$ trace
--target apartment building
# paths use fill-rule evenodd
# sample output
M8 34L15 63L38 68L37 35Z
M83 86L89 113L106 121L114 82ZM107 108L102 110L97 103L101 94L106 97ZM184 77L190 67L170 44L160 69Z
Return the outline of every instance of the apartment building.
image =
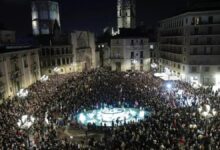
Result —
M188 12L169 18L160 21L158 44L159 48L159 70L162 72L167 72L168 69L169 74L177 76L180 79L188 82L193 84L210 85L220 85L219 81L220 75L220 10L212 10L210 11L196 11Z
M116 36L111 39L111 50L110 54L111 64L111 69L115 71L126 71L130 70L134 71L135 70L144 71L148 71L150 68L150 48L148 38L143 36L122 36L118 35L120 36Z
M7 97L12 97L21 89L27 88L29 86L34 83L39 79L41 75L40 70L39 59L38 50L40 49L29 46L5 46L0 48L0 99L9 98Z

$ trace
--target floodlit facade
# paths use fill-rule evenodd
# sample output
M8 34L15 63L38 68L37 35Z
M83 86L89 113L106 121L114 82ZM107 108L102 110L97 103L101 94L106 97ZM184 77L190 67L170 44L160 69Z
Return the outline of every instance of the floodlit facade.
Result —
M100 59L100 60L96 62L99 62L99 66L102 67L111 67L111 49L108 43L109 42L100 42L96 44L98 45L97 46L96 48L99 53Z
M132 71L136 70L143 71L149 71L150 69L150 49L149 45L148 38L144 37L122 37L118 36L120 37L115 37L112 39L111 40L111 46L110 57L111 69L114 71L127 71L131 70Z
M135 0L118 0L117 3L117 24L118 30L121 28L135 28L136 26L136 7Z
M64 39L60 38L56 40L51 40L50 44L44 45L41 46L40 55L41 66L41 70L42 74L46 75L63 74L74 72L77 72L89 70L96 67L97 66L96 59L97 58L95 50L95 38L93 33L86 31L75 31L65 35ZM59 68L58 72L53 69L55 68Z
M96 50L95 39L94 33L92 33L88 31L75 31L71 33L70 40L72 46L74 57L74 61L78 71L86 71L95 68L99 65L96 60L97 60Z
M40 77L40 68L39 61L38 48L34 48L29 46L6 46L6 47L0 49L0 99L9 98L7 97L12 97L21 89L27 88L29 86L37 81Z
M167 72L178 77L182 80L193 84L212 85L220 85L219 79L220 71L220 11L197 11L195 12L187 12L161 21L159 31L159 68L161 72Z
M40 54L40 59L41 71L43 75L53 75L57 73L59 74L63 74L73 72L75 71L75 69L73 61L74 57L71 45L45 45L41 47ZM57 67L59 68L59 72L57 72L53 69Z
M32 3L32 23L33 35L37 36L38 35L47 35L54 34L54 32L55 28L60 29L60 19L59 10L59 6L58 2L51 1L47 0L33 0Z

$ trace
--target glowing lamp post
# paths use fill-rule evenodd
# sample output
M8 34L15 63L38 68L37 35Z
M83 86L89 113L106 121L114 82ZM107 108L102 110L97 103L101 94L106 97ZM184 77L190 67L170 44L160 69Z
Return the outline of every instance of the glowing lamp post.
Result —
M137 60L133 60L133 63L136 64L137 64Z
M209 119L216 116L217 115L217 111L214 109L212 109L210 105L207 104L198 108L198 111L201 117L205 119L205 134L207 133L207 129L208 121L207 123L208 119Z
M152 63L151 66L152 70L155 71L157 70L158 66L156 63Z
M21 91L20 89L18 93L17 91L17 96L20 98L26 98L28 96L28 92L29 93L27 89L21 89Z

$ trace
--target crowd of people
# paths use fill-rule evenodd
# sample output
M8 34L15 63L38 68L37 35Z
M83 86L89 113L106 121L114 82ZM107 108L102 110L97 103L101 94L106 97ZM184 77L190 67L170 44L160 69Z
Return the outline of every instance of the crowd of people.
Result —
M159 78L155 77L149 72L115 72L104 69L97 69L86 72L52 76L48 81L44 82L39 81L28 88L29 93L26 98L15 97L4 101L0 108L0 149L82 149L102 149L127 150L164 149L168 150L177 149L202 149L215 150L220 149L220 125L219 112L209 117L202 116L198 110L199 106L205 109L207 105L215 109L216 113L220 111L220 98L217 93L212 92L208 89L201 88L199 89L194 89L187 83L179 81L164 81ZM86 136L84 141L77 143L73 138L60 138L57 129L61 127L83 127L76 119L76 115L82 111L96 108L104 103L108 105L115 105L119 103L125 103L136 104L140 107L153 109L152 115L137 123L132 122L124 124L123 126L117 126L103 130L103 136L100 140ZM17 122L25 115L36 118L33 123L29 128L21 128ZM168 89L167 84L172 85Z

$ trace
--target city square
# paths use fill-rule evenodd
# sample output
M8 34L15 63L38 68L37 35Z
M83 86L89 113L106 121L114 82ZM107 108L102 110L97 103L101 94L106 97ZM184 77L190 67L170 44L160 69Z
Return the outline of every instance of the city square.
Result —
M177 2L173 0L164 1L124 0L112 0L99 2L86 0L63 1L55 0L32 0L12 1L3 0L0 4L0 17L4 22L0 24L0 149L5 150L122 150L216 150L220 149L220 43L220 4L218 0L181 0ZM10 20L9 8L13 8L21 20L18 22Z

